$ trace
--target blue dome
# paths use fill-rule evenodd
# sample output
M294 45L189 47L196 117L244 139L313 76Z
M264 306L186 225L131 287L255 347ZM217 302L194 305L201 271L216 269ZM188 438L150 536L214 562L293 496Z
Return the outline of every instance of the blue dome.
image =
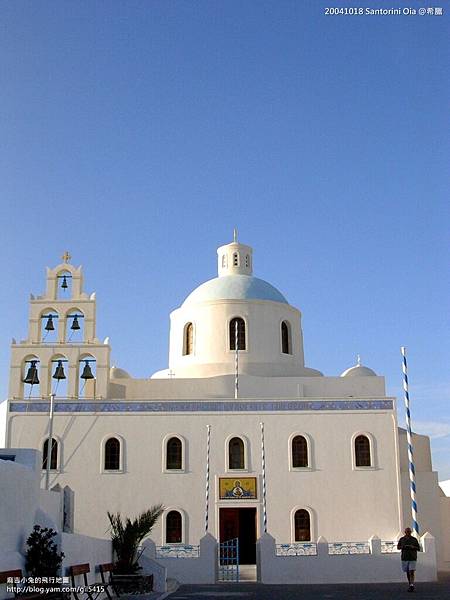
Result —
M236 274L218 277L210 280L202 284L193 291L185 300L183 304L217 300L268 300L288 304L286 299L274 286L263 280L252 276Z

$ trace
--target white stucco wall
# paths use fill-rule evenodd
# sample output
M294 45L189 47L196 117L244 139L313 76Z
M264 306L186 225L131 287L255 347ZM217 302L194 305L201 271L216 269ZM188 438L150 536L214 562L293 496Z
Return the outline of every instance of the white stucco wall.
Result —
M89 563L90 567L90 572L88 575L88 582L91 583L100 581L100 576L96 570L99 564L108 563L112 562L112 544L110 540L99 539L84 535L61 533L61 549L65 555L62 565L62 572L68 575L68 568L73 565ZM81 576L76 582L83 586L83 580Z
M258 512L258 534L261 530L261 480L260 421L265 423L268 530L280 541L292 541L292 510L297 506L311 509L314 539L323 534L331 541L366 539L375 532L386 540L396 536L401 526L396 461L396 431L394 410L348 411L318 411L258 413L228 412L224 414L149 413L55 414L54 431L64 445L60 470L51 474L50 485L68 485L76 491L75 532L107 537L107 510L132 516L158 502L184 511L186 518L186 543L198 543L204 532L204 504L206 425L211 424L211 477L210 532L219 538L219 508L236 505L256 507ZM218 480L220 476L237 477L258 477L258 500L234 502L218 498ZM11 442L15 443L16 432L26 431L26 444L39 445L47 427L47 416L39 414L14 416L10 430ZM173 433L185 439L185 472L165 472L163 440ZM289 438L296 433L306 434L311 442L311 467L301 471L290 471ZM102 441L113 435L119 435L124 442L123 470L119 472L103 472L101 458ZM362 432L368 433L373 441L374 467L357 469L353 465L352 436ZM248 463L244 471L227 471L226 440L236 435L247 441ZM153 533L155 542L164 544L162 527L160 522ZM27 419L33 426L22 425Z
M36 524L54 529L59 535L54 539L64 553L63 572L69 565L90 562L92 570L89 581L98 581L98 575L94 572L99 563L112 562L112 545L110 540L100 539L84 536L61 533L62 519L62 493L40 489L39 484L41 477L41 453L31 449L14 449L0 450L0 455L15 455L15 461L0 459L0 572L20 568L25 574L25 565L26 541ZM10 597L3 584L0 588L0 598Z
M316 556L297 556L287 557L275 556L275 540L269 535L265 535L258 543L258 550L260 557L259 581L269 584L280 584L299 583L303 584L326 583L355 583L360 582L371 583L405 581L405 575L401 570L400 553L381 554L379 544L371 542L371 554L328 555L328 544L326 539L322 539L318 545ZM416 576L416 581L435 581L437 576L434 538L428 534L420 539L424 552L419 554Z
M239 377L239 399L258 398L355 398L361 397L378 398L385 396L385 384L384 377L323 377L319 376L287 377L260 377L242 374ZM169 378L166 373L164 378L146 380L136 379L114 379L110 385L109 398L114 399L156 399L160 400L224 398L229 399L234 397L234 389L235 379L234 375L228 375L200 378L183 378L179 377Z
M58 530L62 530L63 518L63 494L59 492L55 491L40 489L39 492L39 505L42 511L44 511L57 526Z
M207 534L199 540L199 556L195 558L156 558L156 549L153 540L147 540L145 544L144 557L147 557L161 566L165 569L167 579L174 579L182 584L211 584L217 581L218 555L217 541L211 534ZM145 565L145 561L141 564Z
M6 439L6 431L7 409L7 403L5 400L4 402L0 402L0 448L4 448L5 447Z
M246 326L246 349L239 352L239 362L242 373L270 376L304 375L303 338L300 325L301 314L298 310L286 304L268 301L248 300L243 301L218 300L184 305L171 313L169 368L183 377L206 377L234 372L235 351L230 350L229 331L229 323L231 319L238 316L244 319ZM192 321L194 328L194 353L188 356L183 356L183 335L185 324ZM288 321L291 328L292 354L282 354L280 327L283 320Z
M439 561L438 566L440 570L446 571L450 571L450 535L445 535L445 532L450 532L450 497L441 496L439 500L441 535L441 541L440 554L438 555Z
M15 568L23 568L24 560L21 552L29 535L35 523L35 516L39 503L39 485L34 473L28 466L8 461L0 460L0 570L7 570Z

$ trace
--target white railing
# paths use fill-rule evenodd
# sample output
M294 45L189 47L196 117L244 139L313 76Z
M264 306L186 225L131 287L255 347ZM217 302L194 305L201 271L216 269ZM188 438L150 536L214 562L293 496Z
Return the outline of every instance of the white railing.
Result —
M368 542L337 542L333 543L328 543L328 552L330 555L361 554L370 554L370 547Z
M310 542L296 542L292 543L276 544L276 556L313 556L317 555L317 544ZM370 542L335 542L333 543L328 543L328 555L334 555L365 554L371 554ZM401 552L397 548L397 541L381 541L381 553L384 554Z
M397 542L395 541L381 541L381 553L398 553L401 551L397 549Z
M180 545L175 545L156 546L156 558L200 558L200 545Z
M313 556L317 555L317 545L314 543L297 542L297 543L280 544L276 544L276 556Z

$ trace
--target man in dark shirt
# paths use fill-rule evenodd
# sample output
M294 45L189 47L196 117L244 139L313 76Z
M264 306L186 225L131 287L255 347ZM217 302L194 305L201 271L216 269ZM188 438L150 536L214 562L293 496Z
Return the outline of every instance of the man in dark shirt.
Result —
M421 550L420 545L417 539L411 535L413 531L409 527L405 529L405 536L399 539L397 547L401 552L402 570L406 573L409 585L408 592L414 592L414 582L417 557L417 552Z

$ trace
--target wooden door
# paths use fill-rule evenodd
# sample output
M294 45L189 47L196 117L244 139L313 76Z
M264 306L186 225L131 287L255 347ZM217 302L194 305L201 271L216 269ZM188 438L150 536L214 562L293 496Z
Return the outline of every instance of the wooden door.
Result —
M239 508L220 508L220 542L224 542L239 537Z

